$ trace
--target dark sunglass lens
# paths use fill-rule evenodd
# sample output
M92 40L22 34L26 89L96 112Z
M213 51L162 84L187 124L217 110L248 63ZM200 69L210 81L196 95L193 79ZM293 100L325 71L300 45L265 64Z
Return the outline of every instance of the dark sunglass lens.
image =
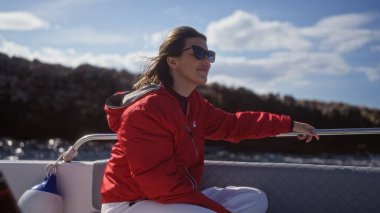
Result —
M215 52L210 50L206 50L201 47L193 45L191 48L192 48L193 52L195 57L200 60L204 59L207 54L208 61L209 60L212 64L215 60Z
M215 52L210 50L207 52L208 59L211 63L215 62Z
M193 52L196 58L200 60L204 58L206 54L205 50L203 48L196 46L192 46Z

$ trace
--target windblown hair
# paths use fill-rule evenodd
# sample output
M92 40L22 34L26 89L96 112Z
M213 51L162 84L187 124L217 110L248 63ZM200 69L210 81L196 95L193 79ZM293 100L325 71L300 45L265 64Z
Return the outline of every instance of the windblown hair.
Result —
M181 55L181 50L185 48L186 43L186 39L191 38L199 38L203 39L207 42L207 37L203 34L191 27L185 26L180 26L172 30L165 39L160 46L158 56L154 57L148 58L146 64L145 64L143 73L138 77L137 82L133 85L133 89L137 89L141 88L146 85L153 83L159 84L160 83L167 87L173 87L173 79L170 73L170 69L167 63L167 57L172 56L177 57Z

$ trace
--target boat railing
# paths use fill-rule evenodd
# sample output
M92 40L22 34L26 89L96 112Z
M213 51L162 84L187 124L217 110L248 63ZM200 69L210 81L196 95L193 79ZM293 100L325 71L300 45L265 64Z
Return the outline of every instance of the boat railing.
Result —
M315 129L314 132L319 135L322 136L344 135L361 135L376 134L380 134L380 128L343 128L339 129ZM292 137L300 135L300 134L295 132L291 132L289 133L280 134L276 136L274 137Z
M77 140L73 145L69 147L67 151L63 152L54 163L50 164L46 167L46 173L54 173L58 165L61 161L67 162L71 162L78 153L78 149L85 143L90 141L111 140L117 140L117 134L90 134L82 137ZM342 128L340 129L315 129L314 132L320 136L348 135L363 135L376 134L380 134L380 128ZM295 137L301 134L294 132L285 133L274 136L275 137Z
M110 140L117 140L117 134L89 134L91 135L86 135L80 138L71 146L69 148L66 152L63 153L63 159L65 162L69 162L77 155L79 147L86 143L90 141Z
M63 159L58 159L66 162L70 162L77 155L79 147L83 145L85 143L90 141L109 140L117 140L117 135L115 134L91 134L82 137L75 142L67 151L63 153L62 158ZM320 136L346 135L361 135L376 134L380 134L380 128L342 128L340 129L315 129L314 132ZM280 134L276 136L274 137L294 137L300 135L300 134L295 132L291 132L289 133Z

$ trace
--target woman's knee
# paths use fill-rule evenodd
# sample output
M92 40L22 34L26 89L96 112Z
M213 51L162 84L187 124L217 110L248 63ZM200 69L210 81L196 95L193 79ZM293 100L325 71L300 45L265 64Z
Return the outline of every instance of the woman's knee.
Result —
M140 202L139 202L134 205L129 209L128 213L143 213L147 212L162 213L179 213L177 212L184 213L215 213L209 209L200 206L188 204L179 203L165 204L150 200L145 200Z
M266 212L266 211L268 208L268 198L265 192L261 190L258 189L258 193L257 191L256 196L254 199L258 200L257 205L255 208L257 209L257 212Z
M232 188L228 187L229 188L237 191L238 192L235 197L233 202L240 203L240 207L245 207L240 209L243 211L237 211L240 212L252 212L257 213L255 212L261 213L266 211L268 207L268 200L267 196L265 192L259 189L248 187L236 187Z

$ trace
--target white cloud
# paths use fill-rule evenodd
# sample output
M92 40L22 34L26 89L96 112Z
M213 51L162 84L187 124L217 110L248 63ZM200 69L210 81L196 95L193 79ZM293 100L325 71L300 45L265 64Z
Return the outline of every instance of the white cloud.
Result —
M214 64L210 73L209 81L214 82L214 81L233 86L242 86L250 88L260 92L273 91L280 91L280 88L285 86L288 87L298 88L307 86L315 77L322 76L340 76L348 74L351 68L339 54L331 53L318 53L296 52L277 52L266 58L252 59L241 57L218 57L218 62Z
M40 29L49 28L49 23L41 19L30 13L21 11L19 12L0 12L0 30L7 30L24 31Z
M346 53L354 51L360 48L369 43L380 39L380 31L378 30L365 28L366 25L376 20L377 16L369 14L346 14L344 15L340 15L328 17L323 19L318 22L313 26L304 28L300 30L303 35L313 38L319 38L320 40L317 47L319 50L326 51L334 51L340 53Z
M209 39L209 44L213 45L222 50L229 50L233 51L246 50L251 50L266 51L283 49L290 50L303 50L307 49L312 45L309 41L305 39L299 34L298 29L291 24L286 22L272 21L261 21L258 16L239 10L227 17L210 23L207 29L206 33Z
M317 28L321 28L340 29L350 29L362 27L364 25L368 24L373 21L374 17L373 15L369 14L363 14L354 13L350 14L346 14L333 16L325 18L319 21L316 25Z
M244 50L253 51L276 51L280 50L301 51L310 51L314 50L323 52L332 51L339 53L348 53L356 50L372 42L380 39L380 30L367 28L366 25L376 22L379 16L365 13L337 15L322 19L312 26L299 28L287 22L261 20L257 15L238 10L229 16L210 23L206 31L209 39L209 44L221 50L234 51L240 51Z
M108 45L123 44L127 44L132 42L130 36L125 34L109 32L96 31L92 29L88 28L77 28L73 29L58 29L50 33L44 40L50 43L67 44L75 44L98 45Z
M160 46L163 41L166 37L169 32L169 30L163 30L151 34L147 34L143 36L145 42L149 44L149 46L156 48Z
M66 0L62 1L32 1L31 5L28 9L28 11L32 11L34 14L38 14L39 16L44 17L50 19L62 18L67 19L71 14L76 13L81 13L84 8L89 7L89 5L93 5L95 4L93 0Z
M238 76L233 76L225 74L216 74L208 77L208 83L211 83L216 82L229 87L239 87L243 85L247 85L247 83L245 79Z
M258 60L257 63L264 67L268 69L285 71L287 74L300 76L304 77L311 74L314 75L343 75L349 73L349 65L345 61L339 54L331 53L325 53L317 52L313 53L309 52L277 52L272 54L269 58L263 59Z
M66 66L75 67L85 63L90 64L97 66L111 68L122 69L126 69L132 72L140 72L144 63L144 60L142 56L151 56L154 54L150 52L141 52L131 53L123 55L119 54L97 54L86 52L88 53L80 53L73 49L62 50L49 47L44 47L37 50L32 50L28 47L20 45L10 41L0 38L0 51L11 56L16 56L23 57L29 60L37 59L47 63L55 63L62 64Z
M379 64L375 67L361 67L357 69L358 72L363 73L366 75L369 80L374 81L380 80L380 64Z
M313 26L302 28L298 28L286 22L272 21L264 21L255 15L241 11L236 11L231 16L210 23L207 29L209 44L221 50L226 50L234 53L232 57L218 56L210 75L209 81L235 86L243 86L259 92L274 91L280 91L285 88L289 89L306 88L316 79L326 76L342 76L350 74L354 70L359 71L367 76L371 80L379 80L379 68L356 68L347 63L343 53L349 53L375 41L380 39L380 30L370 29L365 26L374 22L378 17L370 14L352 14L333 16L322 19ZM253 51L265 51L270 53L264 57L258 58L249 58L239 55L240 50ZM372 47L375 52L377 47Z

